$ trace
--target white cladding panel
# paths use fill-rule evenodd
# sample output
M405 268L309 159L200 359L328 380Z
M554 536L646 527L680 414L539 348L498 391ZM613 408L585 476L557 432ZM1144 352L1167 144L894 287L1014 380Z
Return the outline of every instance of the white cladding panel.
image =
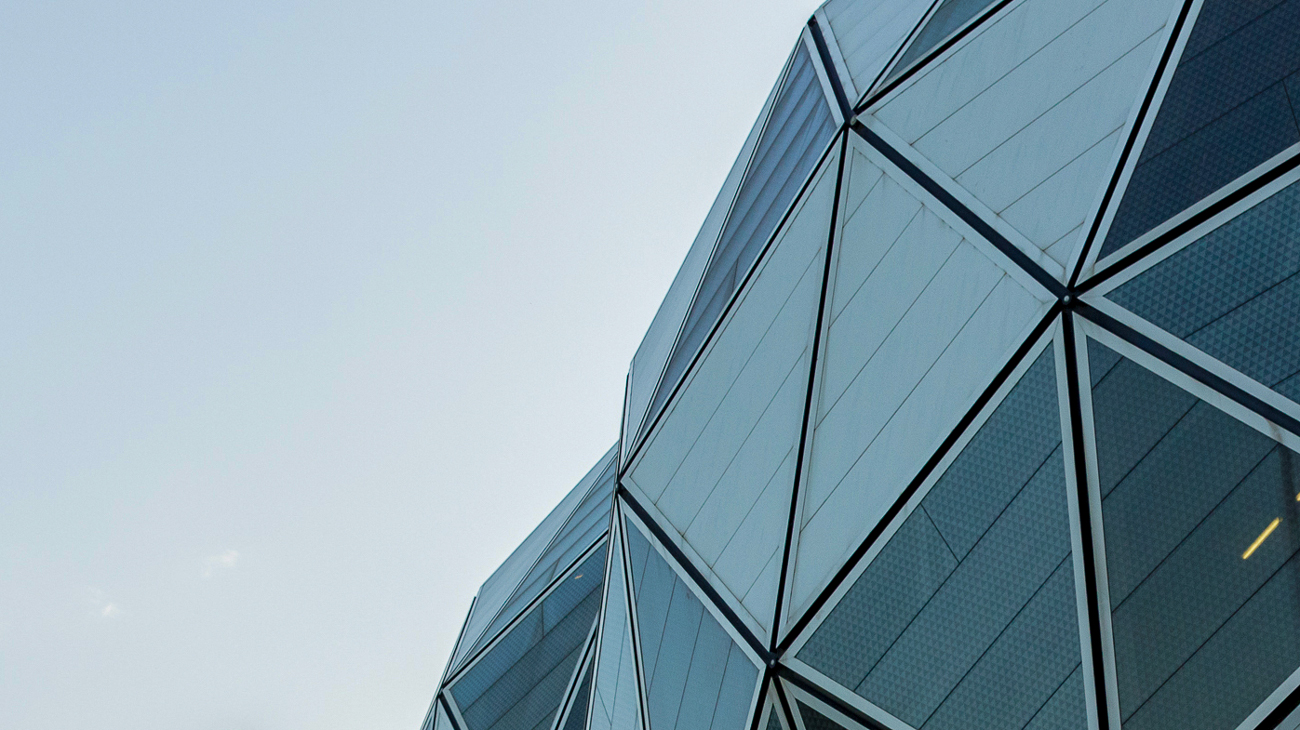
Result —
M800 527L790 601L792 617L802 610L883 515L1050 305L1036 298L970 242L886 175L880 176L856 212L845 221L837 248L839 261L855 260L851 266L836 265L832 287L834 301L849 298L830 326L820 364L815 425L805 479L801 488ZM875 179L880 169L856 155L850 175ZM882 236L873 226L857 227L856 218L881 222ZM913 213L900 230L898 209ZM911 200L903 206L898 196Z
M831 26L829 34L837 44L857 90L863 94L882 71L909 35L922 21L931 4L931 0L829 0L822 9Z
M610 554L603 628L595 668L596 672L591 699L589 730L633 730L639 726L639 701L632 648L631 628L628 615L621 542L621 535L610 541L614 547Z
M975 33L931 69L919 75L872 114L938 168L1042 250L1046 251L1081 224L1106 183L1121 131L1142 96L1154 60L1166 37L1165 26L1175 6L1172 0L1025 0Z
M828 238L838 160L832 156L784 229L696 367L647 442L626 479L657 506L667 523L662 528L681 537L722 585L721 595L735 597L758 626L769 628L775 607L775 590L755 590L755 586L769 584L772 558L781 552L791 503L792 473L806 399L809 358L824 270L824 250Z

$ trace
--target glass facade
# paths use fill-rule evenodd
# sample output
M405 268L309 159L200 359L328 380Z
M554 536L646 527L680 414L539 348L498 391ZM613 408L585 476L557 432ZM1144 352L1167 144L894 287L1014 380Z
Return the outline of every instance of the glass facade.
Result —
M808 22L693 249L629 377L625 434L479 590L422 730L1293 730L1300 721L1300 76L1300 0L833 0Z

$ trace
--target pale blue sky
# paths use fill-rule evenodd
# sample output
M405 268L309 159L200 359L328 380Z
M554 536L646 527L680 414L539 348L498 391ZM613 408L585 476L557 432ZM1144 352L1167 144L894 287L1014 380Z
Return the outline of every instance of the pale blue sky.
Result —
M627 363L814 3L372 3L286 2L156 3L8 2L0 10L0 396L0 728L222 730L384 728L416 730L476 587L615 439Z

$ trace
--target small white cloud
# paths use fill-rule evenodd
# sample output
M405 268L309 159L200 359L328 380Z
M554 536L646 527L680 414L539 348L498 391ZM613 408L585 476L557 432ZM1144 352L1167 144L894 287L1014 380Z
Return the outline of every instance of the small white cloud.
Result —
M103 619L114 619L120 617L122 613L121 607L116 603L107 599L103 591L92 587L88 589L88 597L87 601L90 608L90 615Z
M205 561L202 573L202 577L206 579L211 578L215 571L221 569L230 569L235 566L240 556L239 552L233 549L229 549L218 555L208 557Z

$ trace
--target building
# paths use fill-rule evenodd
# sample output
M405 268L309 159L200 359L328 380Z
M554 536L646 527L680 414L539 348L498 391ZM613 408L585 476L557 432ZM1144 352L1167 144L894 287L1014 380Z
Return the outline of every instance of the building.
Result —
M475 600L426 722L426 730L1058 730L1290 730L1300 716L1300 431L1300 0L831 0L810 19L630 367L620 441L484 585Z

